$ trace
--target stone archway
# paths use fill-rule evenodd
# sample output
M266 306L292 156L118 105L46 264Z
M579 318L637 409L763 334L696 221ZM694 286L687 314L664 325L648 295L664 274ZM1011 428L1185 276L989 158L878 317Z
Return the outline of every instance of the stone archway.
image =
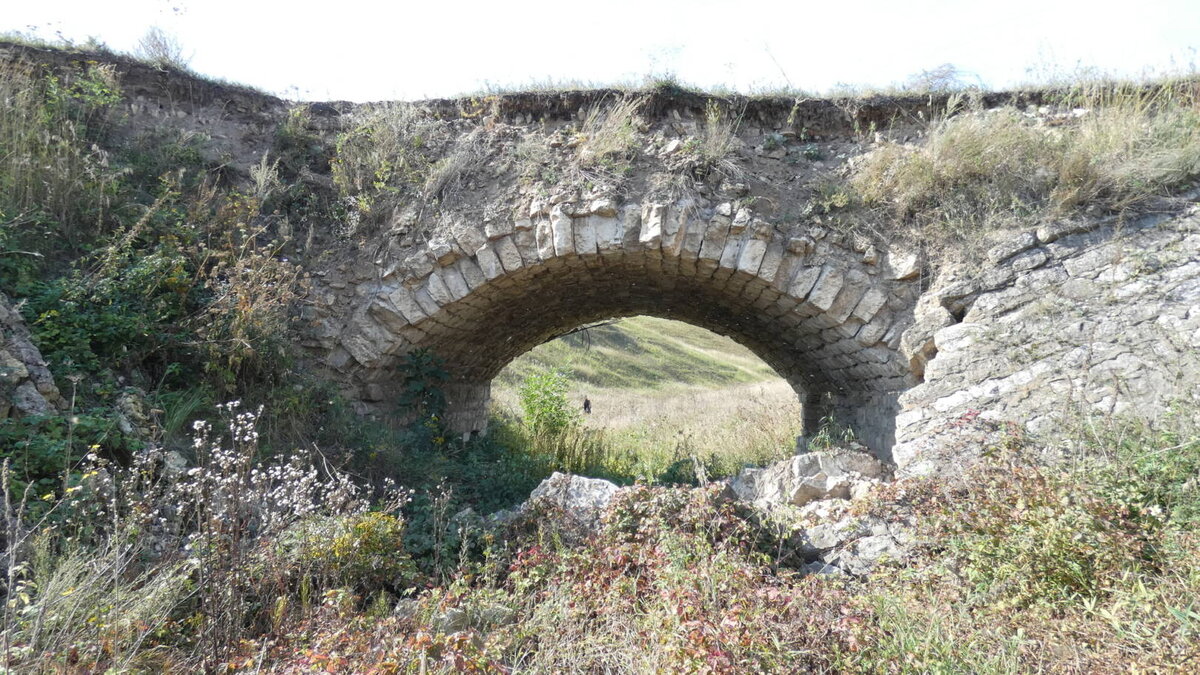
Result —
M587 203L532 203L528 218L482 228L459 225L380 273L353 311L326 363L354 375L366 401L386 399L395 382L396 357L414 348L429 348L445 358L451 373L449 423L456 432L468 433L485 429L491 379L514 358L537 345L588 322L611 317L645 314L684 321L729 336L749 348L792 384L804 406L804 433L811 433L828 414L851 427L874 452L888 457L893 438L898 395L919 381L897 349L918 295L916 258L843 243L842 238L819 228L778 228L730 202L705 209L686 203L619 206L604 198Z

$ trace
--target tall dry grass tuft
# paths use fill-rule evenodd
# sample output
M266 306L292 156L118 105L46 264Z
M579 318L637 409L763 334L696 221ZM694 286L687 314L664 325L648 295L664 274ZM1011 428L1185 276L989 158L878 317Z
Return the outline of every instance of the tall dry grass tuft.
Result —
M898 220L923 237L949 236L969 241L987 230L1026 226L1048 218L1067 216L1083 207L1111 213L1126 213L1170 192L1200 176L1200 97L1196 81L1189 80L1155 86L1115 85L1081 86L1065 94L1053 113L1020 110L1010 107L983 111L969 109L962 98L953 98L944 115L932 124L922 142L915 144L888 143L867 157L850 176L849 185L856 197L881 218Z
M638 127L643 123L638 114L644 102L641 97L625 96L613 102L600 101L590 107L582 123L578 139L577 151L580 162L583 166L605 166L628 159L638 144Z
M53 222L68 242L76 240L85 229L103 227L120 172L110 167L107 154L97 144L108 131L110 106L121 97L115 69L108 65L91 65L79 73L47 74L33 64L10 61L0 65L0 226L38 222Z

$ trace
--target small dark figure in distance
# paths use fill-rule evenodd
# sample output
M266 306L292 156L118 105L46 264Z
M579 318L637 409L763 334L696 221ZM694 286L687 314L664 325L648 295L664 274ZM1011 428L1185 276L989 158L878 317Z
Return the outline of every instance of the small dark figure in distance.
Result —
M583 411L586 415L591 413L591 404L590 400L585 396L583 403Z

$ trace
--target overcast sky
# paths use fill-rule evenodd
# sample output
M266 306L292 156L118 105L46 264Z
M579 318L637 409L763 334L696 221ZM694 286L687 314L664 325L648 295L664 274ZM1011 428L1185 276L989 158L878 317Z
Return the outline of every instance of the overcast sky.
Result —
M887 86L944 63L952 63L972 79L997 88L1031 80L1034 74L1088 67L1123 76L1182 69L1196 61L1200 41L1200 0L1140 0L1136 2L1044 0L960 0L777 2L761 0L602 0L597 2L440 0L375 2L348 0L310 4L293 0L0 0L0 29L81 42L92 36L118 51L130 51L151 25L176 36L197 72L259 87L293 99L335 100L417 99L469 93L491 85L512 86L542 81L635 82L652 73L672 73L689 84L746 91L785 85L821 93L841 84Z

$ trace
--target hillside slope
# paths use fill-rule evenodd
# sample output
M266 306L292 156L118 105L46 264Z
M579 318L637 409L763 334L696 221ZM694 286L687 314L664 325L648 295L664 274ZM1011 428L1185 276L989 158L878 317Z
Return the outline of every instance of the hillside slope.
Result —
M762 381L776 378L774 371L751 352L731 339L685 323L652 317L641 316L625 319L553 340L519 357L501 372L496 381L499 388L515 388L528 375L540 369L561 369L571 381L581 387L650 391L684 387L716 388Z

